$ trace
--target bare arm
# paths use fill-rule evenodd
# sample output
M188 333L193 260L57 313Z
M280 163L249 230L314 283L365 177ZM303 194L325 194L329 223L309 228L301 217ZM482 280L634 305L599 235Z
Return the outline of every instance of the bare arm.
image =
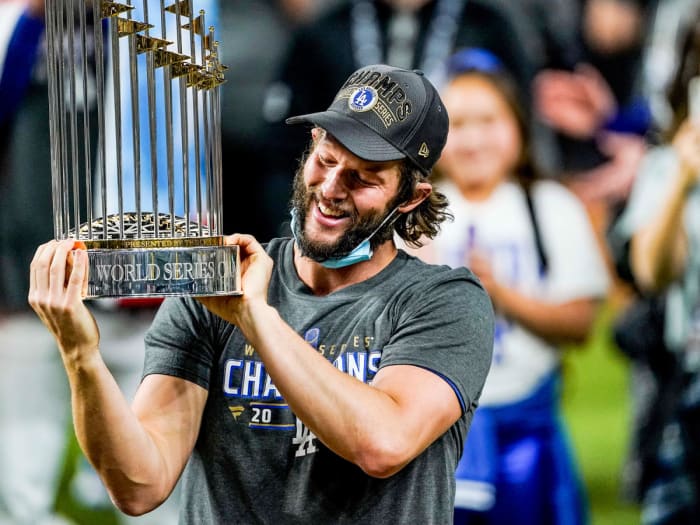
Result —
M467 266L477 275L491 297L495 308L540 337L554 343L577 343L585 341L589 334L597 313L598 301L594 299L582 299L561 303L551 303L521 294L516 290L504 286L496 282L486 259L478 256L472 256ZM410 252L428 262L437 262L431 243L418 249L406 248Z
M508 287L498 282L493 276L490 264L486 258L474 254L470 259L470 267L478 277L488 292L494 304L494 308L540 337L554 343L581 343L587 338L595 318L597 302L594 298L585 298L559 303L548 302L537 298L525 295L513 288Z
M500 296L499 302L501 311L507 316L516 321L535 334L554 343L582 343L587 339L595 318L598 302L593 299L582 299L561 303L549 303L525 296L512 289L504 289Z
M52 241L38 248L31 266L30 304L56 338L70 384L73 416L77 438L84 452L99 474L116 505L127 514L141 514L153 509L165 500L174 487L194 445L206 396L206 390L183 380L162 376L148 376L139 389L131 408L99 354L99 332L94 319L82 301L83 291L87 284L87 253L81 250L71 252L73 240L58 242Z
M679 169L675 176L671 189L663 205L655 217L651 217L646 226L638 231L632 238L630 247L631 251L631 268L638 283L644 289L653 291L663 289L682 273L687 255L687 246L683 218L683 212L687 198L697 179L700 172L700 127L686 122L681 127L674 140L673 145L679 157Z
M398 471L447 430L461 416L461 408L456 395L448 383L432 372L413 366L393 366L380 370L370 386L338 370L298 335L266 301L272 262L253 237L234 235L229 241L241 245L244 256L242 263L244 295L239 297L201 298L202 303L213 312L238 326L260 355L277 388L295 413L323 443L340 456L356 464L372 477L387 477Z

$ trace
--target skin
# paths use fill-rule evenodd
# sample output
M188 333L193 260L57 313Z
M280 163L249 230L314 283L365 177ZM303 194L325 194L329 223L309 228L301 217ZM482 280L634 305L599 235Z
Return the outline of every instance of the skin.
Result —
M453 80L447 85L442 97L450 118L450 126L447 142L438 165L442 173L457 185L465 199L474 202L486 201L499 186L509 180L520 156L523 143L517 124L516 118L505 99L489 80L477 75L463 75ZM529 296L499 281L486 254L474 249L465 263L479 278L491 297L496 310L520 324L535 334L554 343L583 341L587 336L595 316L596 300L586 298L560 303L553 303ZM429 260L434 260L428 244L417 253Z
M25 0L23 2L26 6L27 11L32 17L39 18L43 18L45 13L45 0ZM0 0L0 3L8 2L12 0Z
M99 329L82 299L87 280L87 252L73 249L72 241L50 242L38 248L31 266L30 304L57 340L70 383L76 433L83 450L100 475L115 504L126 514L138 515L152 510L169 496L195 444L207 396L205 389L181 379L158 375L146 376L130 407L106 367L99 353ZM365 384L337 370L291 329L265 298L274 264L253 236L233 234L225 242L240 245L243 295L199 299L208 309L239 327L261 358L274 383L296 414L328 448L374 477L388 477L400 470L453 425L461 415L461 406L451 387L434 373L414 366L390 366L378 372L371 384ZM304 229L314 241L332 243L345 233L349 219L337 210L353 211L359 215L384 210L398 189L398 162L368 162L357 157L330 138L313 131L318 143L303 170L304 182L313 193ZM397 248L391 240L377 247L372 260L338 270L328 269L297 253L293 260L298 274L315 295L323 296L377 274L396 256ZM400 212L409 212L431 193L430 183L418 183L413 198L399 207ZM73 271L66 271L70 258Z
M680 127L671 144L679 158L679 168L675 174L671 189L663 205L654 217L650 217L647 225L634 235L631 241L631 267L637 281L642 288L648 291L661 291L683 274L688 254L687 238L683 218L683 214L688 196L700 179L700 123L686 120Z
M618 107L613 93L607 82L597 69L587 64L578 64L574 71L556 70L542 70L535 78L533 85L535 107L540 118L554 128L572 137L579 139L588 139L594 137L605 121L613 115Z
M642 31L644 23L644 13L641 7L636 3L623 0L589 0L585 3L583 15L583 30L585 39L591 48L601 53L613 54L622 52L638 44L642 36Z

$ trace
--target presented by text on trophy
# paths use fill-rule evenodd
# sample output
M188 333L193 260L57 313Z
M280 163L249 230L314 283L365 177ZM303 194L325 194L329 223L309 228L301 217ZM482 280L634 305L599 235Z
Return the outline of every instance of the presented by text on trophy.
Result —
M46 9L54 226L56 239L72 238L87 248L90 274L87 297L136 297L228 295L241 293L238 246L225 246L222 231L220 85L224 83L224 71L213 27L207 27L204 9L195 16L193 0L142 0L140 5L103 0L47 0ZM95 111L82 110L92 101ZM93 76L83 73L93 69Z

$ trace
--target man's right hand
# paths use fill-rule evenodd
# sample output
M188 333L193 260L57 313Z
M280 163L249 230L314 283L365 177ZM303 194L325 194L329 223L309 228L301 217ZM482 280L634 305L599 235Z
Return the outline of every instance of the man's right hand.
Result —
M64 357L82 358L98 351L99 341L99 332L94 318L83 302L88 280L88 256L86 251L82 249L74 250L74 240L69 239L61 241L51 241L39 247L36 252L30 268L30 289L28 299L31 306L56 339Z

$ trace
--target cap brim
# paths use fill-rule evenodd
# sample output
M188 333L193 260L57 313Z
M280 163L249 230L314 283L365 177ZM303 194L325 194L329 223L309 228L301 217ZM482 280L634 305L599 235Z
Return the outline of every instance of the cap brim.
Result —
M331 110L327 111L291 117L285 120L287 124L311 123L326 130L342 145L358 157L365 160L381 162L385 161L400 160L406 158L405 154L388 142L374 130L366 125L338 112Z

